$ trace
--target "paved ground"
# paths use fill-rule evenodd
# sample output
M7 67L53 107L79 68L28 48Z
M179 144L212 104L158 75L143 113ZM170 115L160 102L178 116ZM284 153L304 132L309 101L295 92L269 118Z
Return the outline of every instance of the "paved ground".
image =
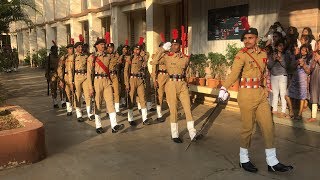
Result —
M256 175L245 172L238 167L239 134L240 126L240 113L236 107L228 106L212 121L211 126L203 140L192 145L189 150L185 151L186 146L190 140L183 120L179 122L180 131L185 142L181 144L174 144L170 139L169 121L146 127L141 124L135 129L130 128L124 117L119 119L125 123L126 127L121 133L112 134L110 128L108 119L104 118L103 124L107 129L107 133L98 136L94 131L94 126L93 122L78 123L74 117L67 118L63 109L53 110L50 98L46 96L46 82L40 69L22 68L19 73L4 74L0 75L0 81L9 92L9 104L18 104L44 123L46 132L46 140L48 152L48 157L44 160L35 164L0 171L0 180L15 179L31 180L46 179L140 179L221 179L225 180L232 179L250 179L254 180L261 179L306 179L311 180L320 178L319 168L320 164L320 137L318 133L276 124L275 131L279 159L283 162L292 164L295 168L293 172L281 174L267 173L263 145L263 141L258 128L253 138L251 150L251 159L258 166L259 171ZM193 105L194 118L198 121L197 129L201 126L202 122L211 110L211 106L199 105ZM136 119L141 118L136 111ZM151 116L156 117L153 112Z

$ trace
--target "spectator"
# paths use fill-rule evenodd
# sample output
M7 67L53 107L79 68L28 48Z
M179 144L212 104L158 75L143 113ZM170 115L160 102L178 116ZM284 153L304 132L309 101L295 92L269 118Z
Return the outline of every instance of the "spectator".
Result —
M311 75L310 76L310 101L312 105L311 106L311 118L310 118L306 121L311 122L317 121L316 120L316 119L318 103L320 103L320 40L318 40L317 43L317 50L314 54L313 60L311 61L310 68Z
M277 31L273 32L273 36L272 39L267 41L266 46L267 46L271 45L273 48L273 50L275 46L274 46L277 41L282 40L283 40L283 37L281 33Z
M291 102L288 103L290 111L294 110L293 109L291 101L291 99L296 99L300 101L300 103L298 115L297 115L293 118L297 120L302 120L302 114L308 94L307 90L308 88L307 78L310 73L309 63L310 63L309 49L307 45L305 44L306 45L302 45L300 49L300 53L297 58L295 62L291 62L291 66L295 68L295 71L293 75L291 84L288 90L288 96L290 97L289 101Z
M313 36L312 31L310 27L305 27L302 32L302 33L301 37L305 35L306 36L308 36L309 40L309 42L313 51L315 51L316 47L316 43L314 35ZM300 48L302 44L303 46L303 42L299 42L298 40L298 45Z
M299 35L298 31L296 27L290 26L287 31L286 42L287 40L287 49L288 49L295 44L299 43L298 42Z
M272 102L273 114L277 114L279 118L286 118L288 117L285 112L286 112L287 104L285 98L285 97L287 90L287 72L286 68L287 66L285 59L285 46L284 41L279 40L275 44L275 50L274 54L270 58L268 62L268 69L270 70L271 74L271 84L273 95ZM278 113L278 104L279 94L280 92L281 104L281 113Z

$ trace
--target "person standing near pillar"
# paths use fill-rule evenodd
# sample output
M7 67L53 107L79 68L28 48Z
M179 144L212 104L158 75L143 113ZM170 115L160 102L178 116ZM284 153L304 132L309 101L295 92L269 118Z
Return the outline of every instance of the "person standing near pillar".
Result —
M141 58L141 51L142 45L144 38L140 37L139 43L135 45L133 50L133 54L131 57L127 56L124 73L125 84L126 86L126 90L128 93L129 91L131 103L132 102L135 102L136 97L138 94L140 105L141 103L141 111L143 123L145 125L151 125L151 119L147 119L147 110L145 98L144 75L144 70L143 66L144 60L142 56ZM130 107L128 110L128 120L130 125L132 126L136 126L138 124L134 121L133 116L133 107L132 103L129 105Z
M258 31L254 28L249 28L249 24L243 23L246 30L243 34L241 39L244 43L245 47L237 53L233 64L231 73L220 89L218 98L223 101L226 101L228 97L227 89L240 78L240 88L237 99L240 108L242 125L240 145L240 161L239 165L246 171L257 173L258 170L254 164L250 162L248 150L250 146L255 124L258 123L265 141L265 146L266 160L268 167L268 171L273 172L277 171L281 172L290 171L294 167L281 164L276 157L276 149L274 146L274 126L272 118L271 108L267 99L267 94L265 73L267 64L267 54L257 46L258 38Z
M120 103L122 107L125 107L126 103L126 90L124 78L124 69L127 57L129 60L130 58L130 46L128 44L128 40L126 40L125 44L122 49L122 54L119 56L118 61L119 66L118 64L119 69L118 69L120 84Z
M102 100L105 100L106 105L109 115L112 131L113 134L124 128L123 124L118 125L117 120L114 104L113 94L112 87L112 83L110 79L110 74L109 70L110 58L107 57L104 52L105 48L105 39L98 39L94 45L96 49L96 53L88 57L87 66L87 78L89 81L88 86L89 84L89 92L90 96L95 96L95 117L96 133L100 134L105 132L101 124L101 110Z
M172 140L176 143L181 143L184 141L179 137L178 124L177 111L178 109L177 104L178 104L177 100L179 99L183 107L186 117L187 123L187 127L191 140L197 140L196 134L196 130L194 126L194 122L191 111L191 105L189 92L186 80L187 69L189 65L189 57L185 55L180 51L182 42L181 39L178 39L178 30L174 29L172 32L172 36L173 38L171 42L166 42L160 49L155 56L153 60L153 64L156 65L161 64L165 66L168 74L169 78L166 83L165 88L167 102L169 106L170 113L171 131Z
M116 114L120 116L124 116L123 115L120 111L120 87L118 73L119 69L119 65L118 61L119 55L114 52L114 45L110 40L110 34L108 31L106 34L106 47L107 47L106 51L107 55L106 53L107 58L109 58L109 63L110 61L109 67L110 75L110 79L112 83L113 92L115 105L114 104L115 108Z
M53 41L52 41L54 45L50 47L50 53L46 61L46 68L45 66L46 71L45 76L47 80L49 83L52 98L53 102L53 107L55 108L59 108L59 107L57 99L57 93L58 79L58 75L57 73L59 61L58 54L58 48L55 42Z
M74 80L74 84L76 96L75 103L75 108L78 122L84 122L82 115L81 107L82 103L81 98L83 92L84 96L86 107L87 114L90 121L94 120L95 116L90 112L92 110L90 109L91 105L89 91L89 80L87 80L87 60L88 56L85 54L83 54L82 46L84 41L83 35L79 35L79 42L75 43L74 47L75 49L75 60L74 65L75 63L74 69L69 69L68 72L74 71L74 76L75 74Z
M71 116L72 114L72 104L74 100L72 96L73 96L73 92L74 88L73 83L73 72L69 70L73 69L74 59L74 47L73 49L74 44L74 40L71 38L70 42L71 43L66 46L67 50L67 54L66 55L61 57L59 66L58 70L58 74L60 81L59 85L65 91L66 97L67 116Z
M155 65L152 60L150 63L152 66L152 72L153 82L155 90L155 93L157 93L156 97L156 101L157 119L158 122L164 122L165 120L162 116L162 106L165 90L165 85L169 78L165 64L163 62ZM161 43L159 44L159 48L163 48L162 47L165 42L164 34L162 32L160 35L161 39ZM153 54L152 59L154 59L154 55ZM161 59L159 61L161 62L162 56Z
M145 76L144 75L145 87L145 94L149 95L145 97L147 101L147 110L150 111L154 111L157 109L152 108L152 96L148 96L150 95L152 90L151 83L151 77L149 72L148 65L149 61L150 53L146 51L146 44L144 43L143 42L140 54L144 61L143 65L143 69ZM138 99L138 103L140 103L139 101Z

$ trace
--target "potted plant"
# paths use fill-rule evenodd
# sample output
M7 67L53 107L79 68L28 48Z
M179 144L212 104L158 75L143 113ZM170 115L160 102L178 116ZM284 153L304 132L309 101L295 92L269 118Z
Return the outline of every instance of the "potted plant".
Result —
M233 63L237 53L239 52L241 48L237 47L236 43L232 44L228 44L226 50L227 54L226 52L226 58L228 62L227 64L230 69ZM229 89L229 90L234 91L238 91L239 87L239 80L235 82Z
M205 84L205 66L207 58L205 55L206 54L192 54L190 57L190 66L189 77L190 77L188 81L189 84L199 84L199 78L201 78L202 85L204 81L204 86Z
M221 83L220 81L225 78L226 73L225 72L225 67L227 63L226 59L224 55L220 53L216 53L210 52L208 54L208 61L207 66L210 67L211 74L211 78L208 79L208 87L213 88L217 88Z
M205 79L206 73L205 71L206 65L205 61L206 63L205 59L204 62L200 64L198 64L197 68L198 78L199 76L198 83L200 86L205 86L206 84L206 77Z

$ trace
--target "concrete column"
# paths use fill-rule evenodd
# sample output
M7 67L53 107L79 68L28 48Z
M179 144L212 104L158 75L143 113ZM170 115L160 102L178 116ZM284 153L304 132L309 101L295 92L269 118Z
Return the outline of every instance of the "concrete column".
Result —
M22 61L23 63L24 58L24 54L23 41L23 34L20 30L18 33L17 31L17 40L18 56L20 64Z
M24 58L28 56L29 54L30 56L30 52L29 37L29 33L28 31L30 30L24 30L22 31L23 37L23 46L22 46L24 50Z
M29 34L29 46L30 56L32 57L33 54L36 53L37 49L38 51L37 42L37 38L35 29L31 29L31 30ZM33 62L31 58L31 66L33 66Z
M111 36L112 40L115 45L115 47L118 47L119 45L124 43L126 39L129 39L128 34L128 28L127 15L121 11L120 7L118 6L114 6L111 10Z
M54 37L54 32L51 26L47 24L45 25L46 35L46 42L45 40L46 44L46 49L50 49L52 45L53 45L52 40L56 41L56 37Z
M38 49L44 48L48 49L49 49L52 45L52 42L49 47L48 45L48 48L47 48L46 44L46 40L45 29L39 27L35 27L37 28L36 31L37 37L36 35L37 39L37 43ZM51 42L51 40L49 41Z
M94 51L94 47L93 46L99 36L99 38L104 38L104 36L101 32L101 19L96 17L97 16L89 12L88 16L89 32L89 44L90 52L92 52Z
M60 46L66 46L67 44L67 31L66 27L62 22L58 22L57 25L57 35L56 40L57 38L57 44ZM75 38L75 42L79 41L77 40L79 39Z
M18 45L16 44L18 43L17 40L17 34L15 33L11 33L10 36L10 40L12 49L15 48L17 49Z
M161 43L160 33L164 33L164 10L162 5L154 3L154 0L146 0L146 46L147 50L150 54L150 59L152 54L153 54L157 51L160 41ZM148 68L149 66L149 70L151 73L151 66L149 63Z

